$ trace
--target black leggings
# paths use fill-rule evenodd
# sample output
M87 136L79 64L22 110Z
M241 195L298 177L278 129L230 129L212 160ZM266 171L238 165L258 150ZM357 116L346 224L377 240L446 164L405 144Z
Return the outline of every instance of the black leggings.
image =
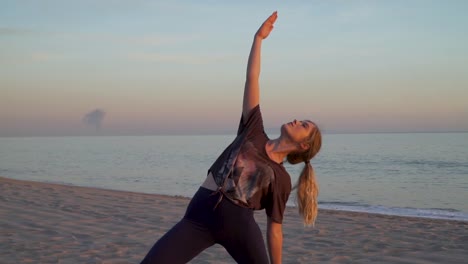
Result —
M217 243L223 246L234 259L237 263L268 263L268 259L263 237L258 225L255 221L253 215L253 210L236 205L224 197L219 204L215 207L221 194L210 195L215 191L200 187L190 202L183 218L162 237L155 243L141 263L168 263L173 264L182 263L186 263L192 259L205 249Z

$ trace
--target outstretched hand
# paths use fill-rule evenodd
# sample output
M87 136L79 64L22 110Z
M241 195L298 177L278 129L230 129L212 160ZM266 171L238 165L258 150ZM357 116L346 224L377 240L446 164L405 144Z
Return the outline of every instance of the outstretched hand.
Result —
M277 18L277 11L276 11L266 19L256 33L256 36L262 38L260 39L264 39L267 38L272 30L273 30L274 26L273 26Z

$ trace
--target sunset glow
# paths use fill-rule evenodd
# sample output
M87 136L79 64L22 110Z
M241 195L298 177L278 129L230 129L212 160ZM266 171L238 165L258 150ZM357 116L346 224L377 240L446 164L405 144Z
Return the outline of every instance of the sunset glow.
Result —
M209 1L1 1L0 20L0 136L140 135L234 133L240 118L246 63L253 35L265 16L278 9L278 17L273 33L262 45L261 106L266 130L275 133L283 123L296 119L310 119L318 123L325 133L468 131L468 22L466 1L314 1L277 2L269 1L221 3ZM99 129L83 123L83 116L99 108L104 112Z

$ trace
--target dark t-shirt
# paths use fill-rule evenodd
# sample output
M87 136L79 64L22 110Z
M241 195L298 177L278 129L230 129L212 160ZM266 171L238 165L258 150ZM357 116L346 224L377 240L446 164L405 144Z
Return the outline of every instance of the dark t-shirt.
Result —
M265 145L269 139L264 131L263 122L259 104L249 112L246 122L242 115L239 125L237 136L231 144L226 148L209 169L208 174L211 170L216 183L225 196L238 205L257 210L265 209L268 216L274 221L278 223L282 223L285 206L291 191L291 179L283 164L279 164L269 158L265 149Z

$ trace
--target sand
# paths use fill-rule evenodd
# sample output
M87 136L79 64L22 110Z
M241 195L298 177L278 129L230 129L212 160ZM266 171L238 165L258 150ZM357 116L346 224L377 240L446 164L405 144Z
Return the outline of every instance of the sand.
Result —
M156 240L175 224L183 215L189 200L187 198L119 191L17 180L0 177L0 263L139 263ZM294 208L287 208L283 226L284 237L283 256L284 263L468 263L468 222L405 217L327 210L320 210L315 228L304 228ZM235 263L226 251L220 246L216 245L203 252L189 263ZM257 211L255 216L264 234L266 219L263 211Z

